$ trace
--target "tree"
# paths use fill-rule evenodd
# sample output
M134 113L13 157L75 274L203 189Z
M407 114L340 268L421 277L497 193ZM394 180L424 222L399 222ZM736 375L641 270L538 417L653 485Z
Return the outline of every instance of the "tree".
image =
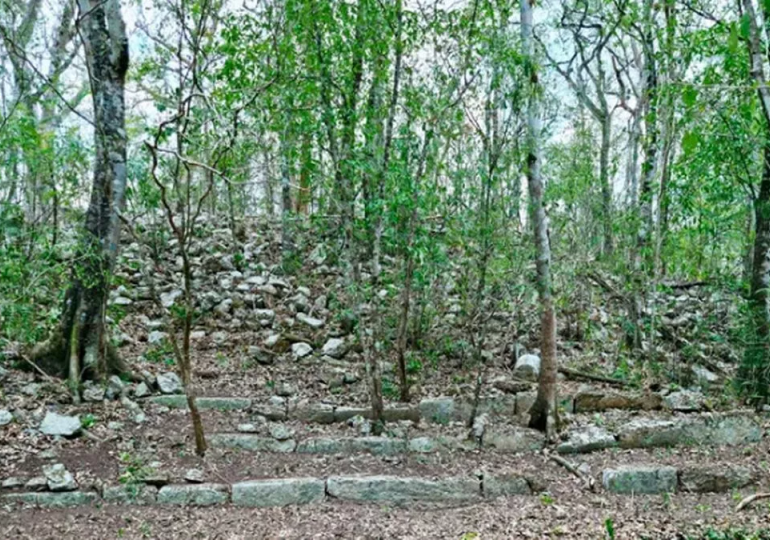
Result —
M520 0L522 52L528 85L527 92L526 173L529 187L530 207L530 217L532 225L536 252L537 284L541 307L541 365L537 397L530 411L530 426L545 431L549 440L555 436L558 419L556 403L557 390L556 321L552 290L550 241L548 222L544 201L544 188L541 173L542 152L541 143L542 120L541 111L542 88L539 77L534 45L533 24L533 14L534 2L530 0Z
M110 372L125 372L126 367L109 344L105 322L105 310L111 275L117 256L120 232L120 215L124 203L126 179L125 78L129 63L128 41L119 0L80 0L80 27L86 55L93 104L95 149L93 180L90 199L69 289L66 295L59 329L51 339L36 349L32 357L49 368L52 373L67 373L73 396L78 399L78 386L84 372L100 378Z

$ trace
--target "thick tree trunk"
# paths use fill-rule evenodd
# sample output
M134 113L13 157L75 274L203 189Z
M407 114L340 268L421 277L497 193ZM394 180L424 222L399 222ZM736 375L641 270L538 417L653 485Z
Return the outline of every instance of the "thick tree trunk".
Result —
M37 359L49 365L58 365L58 374L68 373L73 393L77 397L77 387L84 372L101 376L111 371L122 371L124 367L108 349L105 324L105 312L110 278L117 256L120 228L119 214L123 206L126 183L126 143L124 83L129 60L127 39L118 0L80 0L81 26L90 78L95 124L95 147L94 174L90 200L76 264L73 269L72 282L66 295L59 335L54 337L47 346L39 348Z
M742 0L741 6L749 24L749 38L747 42L751 60L751 73L757 85L757 91L765 123L763 157L763 171L759 192L754 200L755 232L749 300L752 314L751 341L745 352L739 375L744 387L744 392L750 400L758 404L767 403L770 398L770 295L768 289L770 285L770 93L764 71L764 62L768 53L761 33L757 15L752 0ZM767 4L759 2L766 28L770 25Z
M548 439L554 439L557 427L557 395L556 322L552 294L550 262L551 257L549 237L548 222L543 200L544 188L541 173L541 138L542 124L540 103L542 92L534 55L533 20L533 0L521 0L521 33L523 53L527 75L529 79L527 115L527 174L530 198L530 212L536 250L537 285L540 298L542 315L541 328L541 367L537 397L530 411L530 427L545 431Z

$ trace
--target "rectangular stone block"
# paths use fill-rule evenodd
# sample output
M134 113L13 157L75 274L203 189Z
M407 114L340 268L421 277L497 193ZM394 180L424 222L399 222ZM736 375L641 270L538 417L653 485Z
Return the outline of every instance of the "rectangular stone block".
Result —
M244 410L250 408L252 404L252 400L247 398L233 397L198 397L195 402L200 410L218 410L222 411L239 410ZM187 409L187 400L186 396L180 394L178 395L170 395L154 396L148 399L150 402L171 408L180 409Z
M233 485L232 492L232 503L238 506L266 507L309 504L323 502L325 495L325 480L313 478L289 478L287 479L275 479L240 482Z
M220 433L211 435L208 440L209 444L213 447L237 449L259 452L264 452L287 453L293 452L296 446L296 441L291 439L279 441L274 438L245 433Z
M161 504L208 506L225 503L229 500L228 486L223 484L193 484L191 485L171 485L165 486L158 491L157 502Z
M343 500L362 502L382 502L400 504L419 501L432 502L448 502L472 500L481 497L480 481L476 478L468 477L452 477L436 480L411 477L381 476L355 477L338 477L329 477L326 488L329 496Z
M484 497L488 498L492 498L515 495L526 495L531 494L531 489L527 480L523 477L518 475L512 474L495 475L491 474L484 474L482 481L482 489Z
M626 494L652 494L672 492L676 491L677 485L677 470L672 466L626 465L604 470L602 480L604 488L613 493Z
M297 446L296 453L313 454L343 454L370 453L374 455L393 455L407 452L407 440L392 438L371 436L373 437L343 437L339 438L323 437L316 437L303 440Z
M712 493L727 492L733 489L745 487L754 481L753 473L749 468L741 466L700 466L694 465L686 467L680 471L679 479L680 487L683 491L703 493Z
M141 484L125 484L116 486L108 486L104 488L102 496L105 502L117 504L151 505L157 501L158 488L149 485Z
M71 492L38 492L16 493L4 495L0 498L3 502L12 503L21 503L39 506L42 508L60 508L87 505L91 504L97 501L99 497L96 493L92 492L73 491Z

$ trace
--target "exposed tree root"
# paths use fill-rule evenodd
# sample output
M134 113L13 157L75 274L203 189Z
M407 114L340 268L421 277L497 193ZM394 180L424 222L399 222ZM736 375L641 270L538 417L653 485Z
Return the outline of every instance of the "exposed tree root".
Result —
M556 454L547 455L550 460L562 466L584 483L586 488L591 491L595 491L595 485L593 477L588 477L578 470L576 466L567 460Z

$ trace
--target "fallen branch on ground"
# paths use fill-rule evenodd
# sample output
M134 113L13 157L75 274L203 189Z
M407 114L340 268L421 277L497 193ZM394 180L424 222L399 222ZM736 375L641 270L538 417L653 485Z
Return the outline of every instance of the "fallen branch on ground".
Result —
M770 492L766 492L762 493L757 493L749 496L741 500L736 507L736 512L741 510L747 507L753 503L759 500L770 498Z
M549 459L562 466L584 483L586 488L591 491L594 491L594 479L585 475L573 464L560 456L555 454L548 455Z
M564 367L559 367L558 371L568 377L579 378L620 386L626 386L627 382L619 380L592 374Z

